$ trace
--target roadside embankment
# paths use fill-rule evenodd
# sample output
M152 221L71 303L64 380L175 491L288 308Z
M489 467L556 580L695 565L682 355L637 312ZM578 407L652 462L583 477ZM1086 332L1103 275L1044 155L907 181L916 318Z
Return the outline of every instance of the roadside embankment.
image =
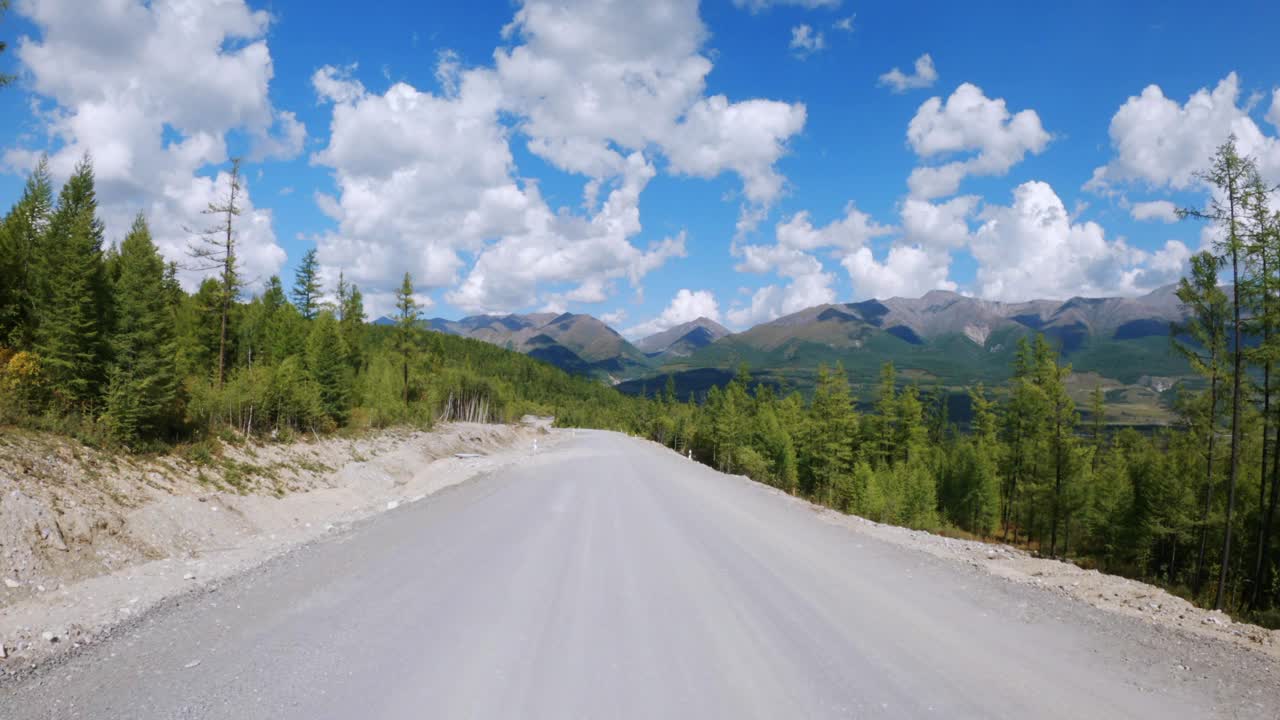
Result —
M201 446L185 453L138 458L91 449L63 437L7 430L0 434L0 675L13 673L98 639L164 601L250 569L301 544L341 531L355 521L426 497L445 488L523 458L558 441L560 433L549 430L547 422L531 418L518 426L447 423L430 431L388 430L357 438L328 438L290 443Z

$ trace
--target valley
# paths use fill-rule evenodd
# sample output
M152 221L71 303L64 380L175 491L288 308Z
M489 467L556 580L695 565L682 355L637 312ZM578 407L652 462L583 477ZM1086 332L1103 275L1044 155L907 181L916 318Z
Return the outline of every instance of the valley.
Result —
M1074 298L1064 301L1042 299L1011 303L985 300L945 291L932 291L919 298L899 298L814 306L735 333L705 316L632 341L590 314L546 313L471 316L454 321L437 318L421 321L430 330L477 339L524 353L572 373L599 378L629 395L654 395L663 392L670 376L677 398L702 397L713 387L724 387L745 364L755 383L771 385L779 392L811 393L820 366L844 366L856 396L869 397L883 363L893 362L903 382L948 398L952 417L963 422L969 416L966 388L982 383L998 394L1011 376L1018 340L1042 333L1074 369L1070 393L1082 408L1096 387L1105 393L1108 423L1143 426L1172 423L1173 387L1180 382L1197 383L1186 361L1172 350L1169 338L1171 324L1182 321L1186 313L1171 284L1139 297Z

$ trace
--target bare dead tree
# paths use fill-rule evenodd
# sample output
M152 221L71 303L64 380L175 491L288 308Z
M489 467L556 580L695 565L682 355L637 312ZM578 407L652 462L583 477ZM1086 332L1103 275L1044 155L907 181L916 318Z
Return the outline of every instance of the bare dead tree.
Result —
M217 382L220 387L225 380L228 328L231 308L243 285L238 270L238 257L236 253L237 236L235 226L236 220L242 211L241 204L242 188L240 174L240 158L232 158L227 192L220 201L211 202L202 213L216 219L214 224L202 231L192 233L197 236L188 244L188 255L192 260L189 269L199 272L220 271L220 325Z

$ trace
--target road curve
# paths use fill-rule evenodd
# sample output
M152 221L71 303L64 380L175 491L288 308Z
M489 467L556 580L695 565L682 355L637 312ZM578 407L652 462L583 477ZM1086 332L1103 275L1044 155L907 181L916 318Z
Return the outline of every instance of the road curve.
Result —
M299 718L1080 718L1250 717L1275 710L1237 698L1221 678L1179 679L1177 649L1188 641L1035 589L1012 585L968 567L888 544L820 519L807 506L739 478L719 474L651 444L609 433L579 432L578 437L525 463L384 514L153 616L121 635L17 685L0 688L0 715L9 720L32 718Z

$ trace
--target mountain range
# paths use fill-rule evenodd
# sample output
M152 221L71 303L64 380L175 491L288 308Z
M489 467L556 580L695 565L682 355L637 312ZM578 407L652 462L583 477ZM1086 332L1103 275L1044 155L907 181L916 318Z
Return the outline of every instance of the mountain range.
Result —
M698 392L725 381L744 362L759 379L802 389L811 385L819 365L841 362L856 385L873 383L883 362L892 360L906 379L958 388L978 382L997 384L1009 377L1018 339L1042 332L1061 352L1076 372L1119 394L1136 389L1157 394L1190 371L1185 361L1170 350L1169 325L1184 318L1185 310L1170 284L1141 297L1073 298L1068 300L990 301L945 291L932 291L919 298L899 298L814 306L734 334L711 319L700 318L632 342L600 320L585 314L480 315L454 321L436 318L424 323L436 331L476 338L531 355L572 372L600 377L628 392L655 392L668 375L674 375L679 393Z

